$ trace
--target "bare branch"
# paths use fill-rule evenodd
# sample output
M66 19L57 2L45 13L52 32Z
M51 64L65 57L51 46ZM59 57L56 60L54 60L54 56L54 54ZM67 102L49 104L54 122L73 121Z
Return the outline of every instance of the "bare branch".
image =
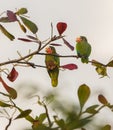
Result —
M10 118L8 123L5 129L5 130L9 130L8 129L12 122L12 118Z

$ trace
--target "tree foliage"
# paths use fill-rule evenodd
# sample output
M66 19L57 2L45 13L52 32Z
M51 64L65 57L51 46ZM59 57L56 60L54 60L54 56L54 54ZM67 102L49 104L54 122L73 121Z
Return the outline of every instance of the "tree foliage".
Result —
M7 109L12 109L16 110L10 117L6 117L10 123L6 124L5 130L8 130L13 121L20 119L25 119L31 123L31 129L34 130L72 130L77 129L86 130L86 125L90 123L93 119L100 111L106 107L111 110L112 113L113 109L113 105L108 101L104 95L100 94L98 96L98 102L89 106L86 108L84 107L91 95L91 91L89 86L85 84L81 84L78 88L77 94L79 103L79 110L76 111L75 109L71 110L71 111L65 108L59 103L57 101L56 105L60 105L60 111L64 112L62 113L66 116L60 117L56 114L52 115L51 114L48 109L49 109L48 105L51 101L51 99L54 104L55 100L54 99L55 95L47 95L45 98L41 99L37 94L37 104L44 108L45 112L38 115L32 116L32 109L28 109L24 110L18 106L19 105L15 103L15 99L18 98L18 94L17 90L12 87L9 86L5 81L3 77L4 74L10 82L14 82L18 77L19 73L16 68L18 66L22 67L22 65L33 68L40 67L45 69L49 69L53 73L56 66L59 72L62 69L74 70L79 69L78 65L74 63L68 63L63 65L61 64L57 66L55 61L57 58L61 60L61 58L72 58L79 59L86 58L86 53L82 53L82 51L76 55L76 51L77 51L66 38L64 34L66 30L68 27L67 23L63 22L59 22L57 23L55 28L58 32L58 35L55 35L53 31L53 26L51 22L51 34L48 39L46 39L43 41L39 39L37 34L38 30L38 28L36 24L31 20L27 16L28 10L25 8L21 8L15 11L8 10L3 14L1 15L0 20L0 28L1 32L10 40L12 41L16 40L14 32L10 32L6 29L5 24L9 23L7 24L13 23L15 27L15 22L19 24L20 29L26 34L26 37L19 37L16 39L22 41L28 44L29 42L37 44L37 48L33 52L29 52L27 55L23 56L18 52L19 58L15 59L11 59L4 62L0 63L0 69L1 73L0 78L1 85L3 86L6 91L7 92L4 92L0 91L0 94L6 99L0 101L0 107L1 107L3 111L7 111ZM86 63L87 64L89 64L95 67L95 72L102 77L108 76L107 69L113 67L113 60L109 61L106 65L96 60L90 60L89 61L90 57ZM41 53L43 52L41 51L46 49L46 47L50 47L51 46L57 49L58 46L64 46L68 47L71 51L75 51L75 55L65 55L54 53ZM50 56L48 61L46 65L41 65L31 61L34 57L35 56L43 55L45 57ZM106 124L97 129L101 130L111 130L111 128L110 124ZM11 70L10 71L7 65L9 65L13 66ZM62 44L57 43L57 40L62 40ZM30 30L31 34L32 35L27 35L27 34ZM83 49L79 48L85 52L85 48ZM17 110L18 112L20 114L17 114ZM83 64L82 61L81 64Z

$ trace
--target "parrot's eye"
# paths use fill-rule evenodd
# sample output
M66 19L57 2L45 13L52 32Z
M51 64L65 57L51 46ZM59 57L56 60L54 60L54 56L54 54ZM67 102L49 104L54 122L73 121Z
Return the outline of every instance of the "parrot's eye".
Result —
M52 51L50 47L48 47L48 49L47 47L45 51L48 53L46 54L52 54Z
M81 42L82 39L79 37L77 39L76 37L76 42L79 42L77 43Z

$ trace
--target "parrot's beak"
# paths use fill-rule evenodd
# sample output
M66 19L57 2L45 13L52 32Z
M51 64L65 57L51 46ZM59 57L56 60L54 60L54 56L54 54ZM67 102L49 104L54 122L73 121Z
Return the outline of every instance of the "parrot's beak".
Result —
M50 47L47 47L45 50L47 54L52 54L52 51Z
M75 39L77 40L76 41L77 43L81 42L81 38L79 37Z

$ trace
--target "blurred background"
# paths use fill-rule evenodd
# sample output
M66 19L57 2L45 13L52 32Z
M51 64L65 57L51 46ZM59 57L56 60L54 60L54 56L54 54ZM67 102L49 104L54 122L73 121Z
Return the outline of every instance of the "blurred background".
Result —
M0 14L5 11L10 10L14 11L17 9L24 7L28 9L28 15L32 21L34 21L37 25L39 30L37 34L39 38L43 41L50 37L51 31L51 23L53 24L54 30L54 34L58 34L56 27L57 22L66 22L68 26L67 30L65 32L67 42L68 40L75 47L75 38L81 35L86 36L88 40L92 47L92 52L90 58L91 60L94 59L101 62L105 64L113 58L113 0L94 0L96 1L90 0L55 0L37 0L29 1L17 0L10 0L10 4L8 0L3 0L5 1L0 2ZM91 89L91 96L89 100L86 105L88 106L93 104L98 103L97 96L98 98L98 94L103 94L112 104L113 102L112 96L113 84L113 68L109 69L108 72L109 77L100 78L100 76L96 73L95 68L89 64L82 64L81 61L73 58L61 58L61 64L74 63L78 65L78 69L71 71L67 70L63 71L60 71L58 87L52 88L50 80L46 69L42 68L35 68L37 69L22 67L17 67L17 71L19 72L19 76L14 83L9 82L6 78L6 81L9 85L14 87L18 92L18 99L16 99L16 103L21 107L25 109L29 108L33 108L34 115L40 113L44 110L35 104L38 101L31 97L35 95L45 96L48 92L54 94L57 92L61 101L65 101L69 103L77 105L79 104L77 94L77 90L80 85L84 83L88 85ZM0 62L7 61L9 59L13 59L18 58L17 49L21 54L23 56L28 54L29 48L31 51L36 50L36 44L26 43L18 40L10 41L0 32ZM105 109L96 117L100 122L96 121L98 125L101 121L104 123L109 123L113 124L113 114L107 109ZM11 23L4 26L17 37L27 37L19 28L18 24ZM23 129L27 126L30 127L30 124L26 121L18 120L13 122L9 129L10 130L14 129L18 130ZM76 51L71 51L64 45L61 47L56 47L58 53L63 55L67 55L76 54ZM34 61L35 62L40 65L44 65L44 56L35 56ZM7 123L7 120L0 118L0 129L3 130ZM60 40L57 42L62 43ZM26 33L30 35L30 32ZM0 99L2 98L0 94Z

